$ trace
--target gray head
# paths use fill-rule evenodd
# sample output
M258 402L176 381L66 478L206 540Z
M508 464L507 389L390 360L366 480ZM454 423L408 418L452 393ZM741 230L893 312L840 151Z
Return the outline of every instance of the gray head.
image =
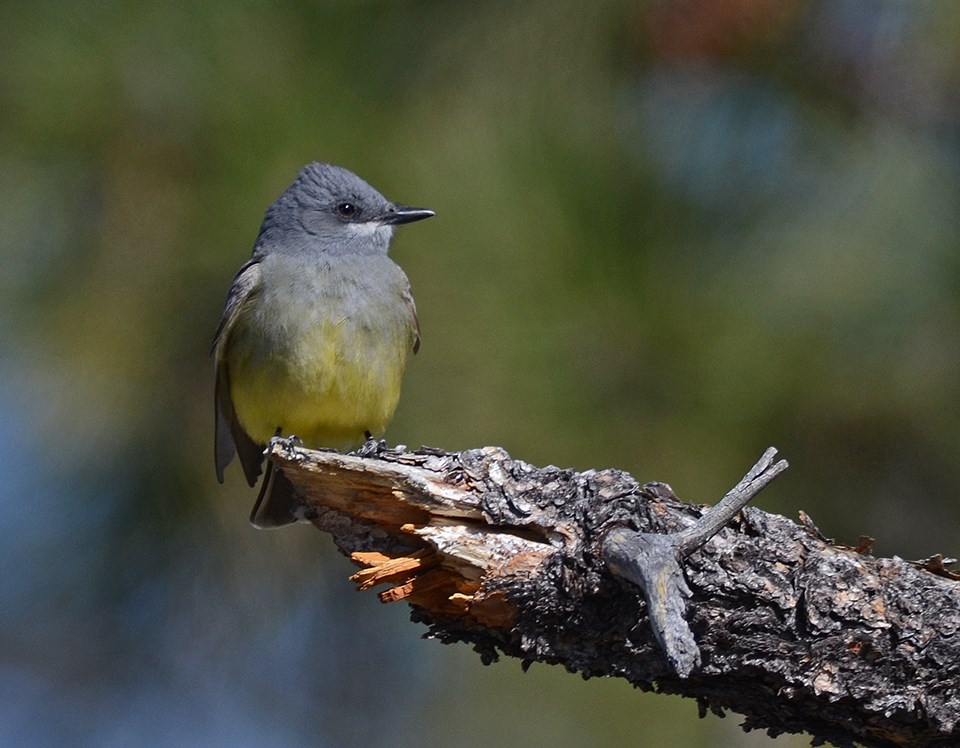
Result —
M303 167L297 178L268 210L262 224L255 251L265 245L316 252L341 253L387 253L394 226L423 219L436 215L430 210L403 206L392 203L366 182L344 168L328 164L312 163Z

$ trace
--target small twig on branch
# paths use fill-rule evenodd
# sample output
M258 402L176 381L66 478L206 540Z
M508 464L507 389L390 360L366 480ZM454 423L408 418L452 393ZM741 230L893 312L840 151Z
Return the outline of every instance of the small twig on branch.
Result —
M685 618L687 600L692 594L684 578L678 559L700 547L716 534L768 484L789 467L785 459L773 464L777 450L771 447L737 485L690 527L676 533L666 534L643 533L621 528L612 529L603 544L604 557L613 573L639 586L644 592L655 637L664 650L668 660L679 675L686 677L700 664L700 655L692 632Z
M734 487L714 506L706 511L699 521L689 528L678 533L677 551L684 556L702 546L731 520L762 490L777 477L787 470L789 466L786 460L773 461L777 454L777 450L770 446L760 459Z

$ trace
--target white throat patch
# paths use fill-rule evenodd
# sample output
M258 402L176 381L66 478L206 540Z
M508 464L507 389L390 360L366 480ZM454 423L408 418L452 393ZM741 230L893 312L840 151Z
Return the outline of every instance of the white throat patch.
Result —
M359 223L347 223L346 226L348 230L358 237L369 238L374 238L382 242L389 242L392 237L393 227L388 225L381 224L374 221Z

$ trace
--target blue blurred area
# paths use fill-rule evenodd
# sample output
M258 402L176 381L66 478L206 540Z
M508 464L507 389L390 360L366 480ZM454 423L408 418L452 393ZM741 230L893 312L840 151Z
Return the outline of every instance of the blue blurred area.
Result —
M413 282L424 337L388 439L455 449L498 443L530 463L629 469L641 480L668 480L685 499L712 502L772 443L791 461L791 471L759 499L760 507L794 516L801 508L842 543L872 534L880 555L955 555L960 493L960 217L960 5L842 0L671 0L467 5L444 1L319 3L242 1L226 4L91 2L0 5L7 40L0 50L0 434L9 465L0 498L0 745L517 745L530 744L804 745L804 739L741 735L735 718L698 720L695 704L537 666L524 675L513 661L485 669L470 649L426 642L402 606L384 606L346 581L354 568L312 529L257 533L245 521L254 496L233 469L223 487L213 477L211 339L232 274L248 255L264 210L307 160L327 160L353 169L393 199L434 208L438 218L398 235L392 251Z
M111 475L102 460L95 470L34 432L31 414L44 410L40 402L8 398L0 442L24 456L26 470L15 470L0 492L4 521L0 529L0 562L7 571L0 583L0 745L296 745L377 743L379 729L365 718L370 709L388 721L419 705L403 692L369 689L367 685L391 674L416 682L431 671L431 646L418 640L402 609L385 610L373 600L356 595L342 579L338 589L324 579L329 570L346 566L315 535L294 531L267 544L282 549L285 562L242 545L226 550L231 534L253 532L242 522L223 524L205 510L187 520L171 521L157 505L130 506L129 497L139 493L134 477L122 474L129 461L118 461ZM3 392L11 396L14 383L45 377L46 373L2 368ZM238 519L246 515L246 505L233 505ZM288 543L301 546L291 555Z

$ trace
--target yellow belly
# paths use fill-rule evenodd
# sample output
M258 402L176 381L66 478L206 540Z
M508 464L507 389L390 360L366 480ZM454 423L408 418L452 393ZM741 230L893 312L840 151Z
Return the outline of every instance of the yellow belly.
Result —
M413 321L397 311L376 313L362 319L352 319L327 311L279 328L275 327L276 317L266 313L275 326L268 328L260 315L238 321L225 352L234 410L242 427L256 442L265 443L277 433L298 436L309 447L332 447L345 450L362 442L367 431L374 435L382 434L398 405L403 373L413 345Z
M308 447L332 447L344 449L362 442L366 431L376 434L382 433L397 407L405 358L398 355L398 345L341 332L317 336L296 346L296 355L288 359L259 360L255 357L238 355L228 362L234 408L241 425L254 440L265 443L279 430L285 435L296 434Z

